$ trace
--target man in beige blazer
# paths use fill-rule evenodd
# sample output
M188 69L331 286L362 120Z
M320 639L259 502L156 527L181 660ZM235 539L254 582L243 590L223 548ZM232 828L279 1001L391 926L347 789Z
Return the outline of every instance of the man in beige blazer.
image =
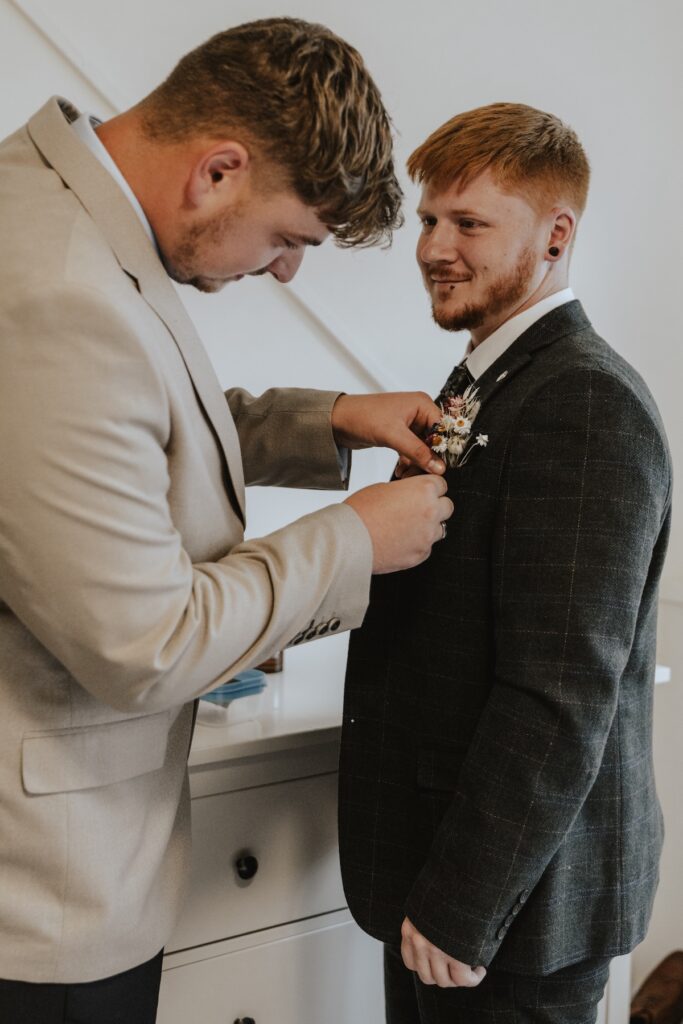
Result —
M361 624L372 574L407 567L427 557L453 509L437 474L371 487L258 540L244 541L244 483L339 489L349 448L385 443L428 469L429 452L415 436L438 412L425 395L352 397L304 390L269 391L257 399L240 390L222 391L169 277L211 292L246 273L270 273L284 283L295 274L305 248L332 233L342 245L366 244L389 238L399 219L400 192L393 173L389 124L378 94L357 53L322 27L275 18L223 33L186 57L165 83L141 104L96 129L65 101L52 100L0 148L0 494L0 1020L14 1024L56 1022L149 1024L155 1018L162 950L179 910L189 855L187 762L195 698L281 648Z

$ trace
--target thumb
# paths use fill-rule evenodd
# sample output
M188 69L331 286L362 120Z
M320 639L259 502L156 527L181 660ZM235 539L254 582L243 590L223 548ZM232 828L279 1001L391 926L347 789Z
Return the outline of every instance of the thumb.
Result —
M390 440L390 445L398 454L402 463L415 466L427 472L442 475L445 471L445 463L433 453L430 447L414 434L408 427L400 426L396 428L395 434Z

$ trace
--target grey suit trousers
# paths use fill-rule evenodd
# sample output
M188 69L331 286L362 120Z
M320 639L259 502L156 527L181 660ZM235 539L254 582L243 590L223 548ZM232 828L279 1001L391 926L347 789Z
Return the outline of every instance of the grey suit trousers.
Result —
M491 968L482 982L475 988L444 989L423 984L416 975L404 966L398 948L385 945L386 1024L595 1024L598 1006L608 979L610 958L597 958L575 964L545 976L525 976Z

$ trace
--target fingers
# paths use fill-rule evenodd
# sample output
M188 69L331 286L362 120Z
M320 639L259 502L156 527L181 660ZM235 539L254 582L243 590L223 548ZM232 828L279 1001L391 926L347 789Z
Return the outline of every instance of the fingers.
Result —
M439 522L446 522L453 514L455 506L452 500L446 496L444 496L438 499L437 503Z
M426 472L441 475L445 472L445 463L433 453L427 444L422 441L406 426L397 426L394 436L391 439L390 443L400 456L399 464L417 466ZM441 414L437 412L437 418Z
M486 975L486 970L482 967L471 968L470 966L452 958L425 940L421 941L417 940L404 939L401 945L402 958L406 967L417 974L424 985L435 985L441 988L466 987L476 987Z
M424 475L424 474L419 477L419 486L428 487L433 488L436 492L437 498L445 495L448 489L448 483L443 477L430 474Z
M409 464L403 465L398 463L394 471L394 475L396 479L407 479L415 476L424 475L424 471L418 467Z
M450 964L453 962L444 954L440 953L437 955L431 955L430 960L431 972L434 979L434 983L441 988L452 988L457 987L457 983L452 978L450 974Z
M416 971L421 981L426 985L432 985L436 984L436 980L433 975L429 956L425 949L418 949L416 957Z
M401 945L401 952L404 964L410 970L416 973L422 982L427 985L434 985L436 982L434 977L432 971L428 949L430 944L423 942L415 942L410 938L404 938Z
M415 426L429 427L443 415L442 410L431 398L426 392L416 392L414 396L416 403L415 413L413 422Z
M417 968L415 953L412 943L404 937L401 943L401 954L404 964L408 970L415 972Z
M481 966L474 968L451 957L427 940L406 917L401 928L401 954L406 967L417 974L424 985L436 985L441 988L466 987L476 987L486 974L486 970Z
M485 976L486 972L485 968L480 966L473 969L468 965L453 959L449 959L449 977L454 984L459 987L474 987L478 986Z

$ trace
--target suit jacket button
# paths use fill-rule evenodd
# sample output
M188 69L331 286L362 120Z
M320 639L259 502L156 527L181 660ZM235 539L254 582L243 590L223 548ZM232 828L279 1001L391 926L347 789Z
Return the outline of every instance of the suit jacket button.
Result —
M497 940L501 940L505 937L507 930L503 925L498 931L497 934Z
M318 629L318 636L324 636L328 632L329 626L329 621L320 625Z
M514 917L512 913L507 916L507 917L505 921L505 927L509 929L510 925L514 922Z
M336 618L330 621L329 626L330 631L334 631L338 630L341 624L340 619Z
M311 629L305 636L305 641L309 641L313 639L318 635L316 629Z
M511 914L514 918L515 917L519 914L521 907L519 903L516 903L511 909Z
M530 890L525 888L519 895L518 900L519 904L524 904L530 894Z

